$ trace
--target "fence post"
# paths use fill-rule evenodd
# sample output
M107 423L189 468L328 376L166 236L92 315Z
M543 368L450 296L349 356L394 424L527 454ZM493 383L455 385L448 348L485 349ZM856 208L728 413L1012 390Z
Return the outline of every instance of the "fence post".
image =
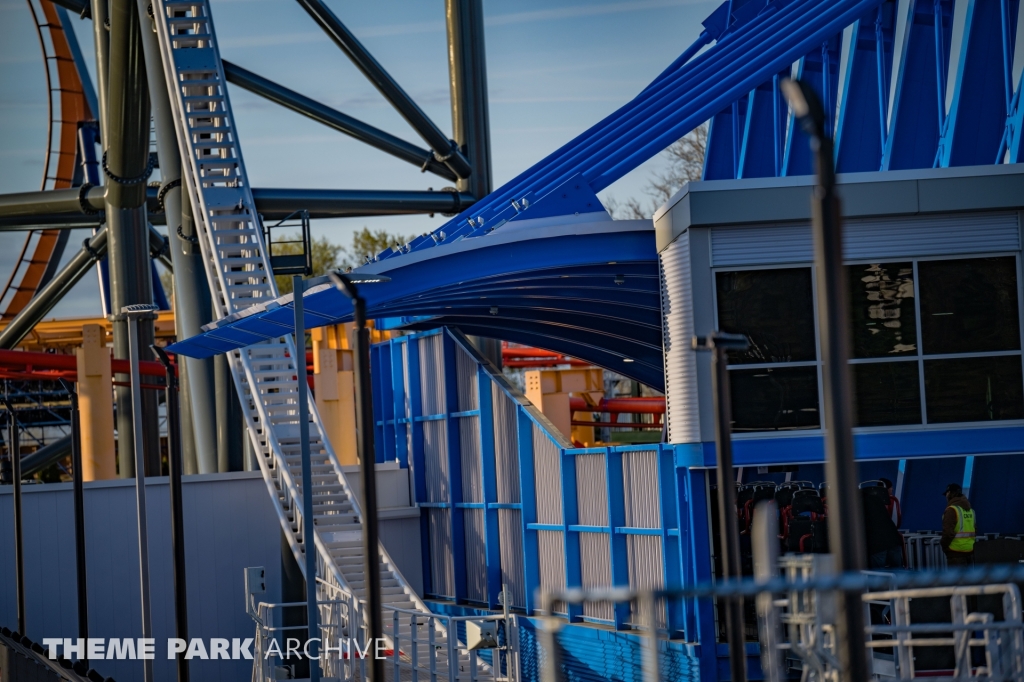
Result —
M606 480L608 505L609 545L612 587L629 587L628 545L626 536L616 532L616 528L625 526L625 516L623 466L622 453L609 446L606 450ZM615 603L613 609L614 629L625 629L631 606L627 603Z
M532 615L536 609L535 593L539 585L539 564L537 531L528 527L537 522L532 422L521 405L516 405L518 458L519 467L522 540L524 556L524 576L525 606L527 614Z
M454 587L452 596L456 603L463 603L466 598L465 534L464 511L460 505L464 502L462 486L461 437L461 417L451 416L460 410L458 399L457 347L453 339L445 328L441 336L443 347L443 373L446 421L446 441L448 461L448 485L449 495L451 551L452 556Z
M418 504L427 501L423 441L423 423L416 418L423 415L420 376L419 334L408 337L409 392L410 406L409 425L412 430L411 447L411 472L414 496L414 502ZM420 513L421 555L422 559L423 584L425 592L431 592L433 585L431 570L431 552L429 530L429 510L421 506Z
M491 387L491 378L484 365L478 365L476 375L478 396L482 484L483 500L485 556L487 575L486 583L488 608L496 610L499 606L499 595L502 589L502 582L498 514L498 510L490 506L497 502L496 459L494 435L493 397Z
M580 587L582 581L580 551L578 532L570 534L569 526L578 524L577 476L575 456L567 453L565 449L558 447L559 460L563 529L563 551L566 588ZM572 604L566 603L568 623L581 620L583 609L582 604Z
M409 428L409 417L406 413L406 397L405 374L402 353L404 343L393 340L388 342L391 352L391 377L393 408L394 457L402 468L408 467L409 454L408 449L407 429Z
M681 585L681 567L677 560L679 553L680 535L681 531L677 511L674 460L674 452L671 446L659 446L657 452L657 464L659 499L659 525L661 529L661 543L663 578L663 585L667 588L675 588ZM665 603L667 627L670 639L683 629L682 609L680 599L668 599Z

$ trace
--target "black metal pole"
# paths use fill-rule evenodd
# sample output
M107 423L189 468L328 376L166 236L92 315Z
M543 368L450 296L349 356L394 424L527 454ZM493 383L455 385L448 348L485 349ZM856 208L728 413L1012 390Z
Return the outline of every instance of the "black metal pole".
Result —
M19 427L16 413L7 398L3 396L2 401L7 409L8 421L8 452L12 462L14 519L15 529L15 582L16 590L18 630L22 635L26 635L26 623L24 579L23 528L21 477L20 436Z
M444 163L459 177L468 177L471 172L471 166L452 140L445 136L329 8L322 0L297 0L300 4L352 61L410 125L432 147L436 160Z
M308 639L319 638L319 614L317 605L316 556L312 485L311 456L309 441L309 430L306 365L305 360L305 336L303 295L305 284L301 276L295 275L293 279L297 390L297 416L299 424L299 433L302 473L302 537L304 551ZM313 641L309 651L309 678L311 682L320 682L320 668L318 662L319 646Z
M71 407L71 454L73 474L73 494L76 559L76 583L79 638L88 639L88 610L85 532L84 513L84 492L81 447L81 435L80 416L77 392L72 384L62 379L61 383L69 396Z
M165 351L161 348L151 344L151 349L166 369L166 405L168 440L168 467L169 471L173 577L175 601L175 637L188 642L187 596L182 491L182 475L183 471L181 439L180 410L178 399L178 385L175 369ZM177 652L177 682L189 682L189 664L185 657L185 652Z
M359 295L356 287L343 273L331 273L330 277L337 288L352 300L354 312L354 320L357 333L355 346L356 360L355 370L356 418L359 434L358 452L362 477L362 492L361 507L363 515L363 531L365 562L365 580L370 641L375 642L383 637L383 623L379 561L379 544L377 492L375 478L374 428L370 371L370 336L366 324L366 311L365 300ZM371 662L372 682L384 682L384 660L374 656Z
M715 430L720 548L723 577L728 580L738 580L742 578L739 536L736 509L736 494L733 476L733 463L731 439L731 400L729 378L727 370L727 350L745 350L748 345L746 337L741 335L713 332L706 337L694 339L694 350L710 350L712 354L712 386L715 409ZM732 682L746 682L746 643L742 597L725 599L725 620Z
M815 152L816 182L812 199L812 224L814 236L816 281L823 367L823 421L828 489L830 551L835 555L836 569L842 572L860 571L866 567L861 508L852 432L854 416L849 365L850 350L849 309L842 249L842 230L839 199L836 194L832 139L826 132L825 112L819 98L809 84L799 81L788 80L783 83L783 90L795 115L811 139L811 149ZM870 677L865 644L863 604L859 592L844 592L839 595L836 617L836 640L841 682L860 682Z
M223 64L226 78L229 82L350 136L358 140L449 180L457 180L455 174L446 166L435 159L432 151L421 148L393 135L345 114L230 62L224 59Z

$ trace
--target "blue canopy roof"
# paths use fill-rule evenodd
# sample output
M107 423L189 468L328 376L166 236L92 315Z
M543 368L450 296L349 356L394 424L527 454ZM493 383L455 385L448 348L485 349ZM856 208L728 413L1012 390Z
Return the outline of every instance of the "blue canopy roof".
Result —
M659 276L653 226L647 221L611 221L603 210L566 219L523 221L514 227L480 237L442 245L428 253L416 253L367 265L359 270L359 275L386 275L389 281L357 285L367 302L369 318L408 318L407 328L425 328L451 324L469 333L524 343L572 355L661 389L663 382ZM194 357L207 357L294 332L294 297L290 294L209 325L205 333L170 346L168 350ZM306 329L352 320L351 301L322 278L310 282L304 298Z

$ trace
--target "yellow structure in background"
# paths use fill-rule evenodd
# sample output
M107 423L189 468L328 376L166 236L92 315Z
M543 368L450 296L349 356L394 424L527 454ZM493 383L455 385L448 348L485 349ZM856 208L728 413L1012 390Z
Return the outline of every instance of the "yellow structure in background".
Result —
M104 332L104 340L112 339L112 321L102 317L93 318L71 318L46 320L39 322L17 347L22 350L41 352L53 350L70 353L83 344L83 329L87 326L99 326ZM156 339L171 342L175 337L175 319L172 311L158 311L155 323Z
M571 423L574 417L581 421L594 421L593 412L582 412L572 413L570 407L570 397L574 395L597 407L604 395L603 371L598 368L533 370L525 372L526 395L563 434L574 442L589 446L596 443L594 427L590 426L573 427Z
M328 438L341 465L358 464L356 437L353 340L354 324L342 324L311 329L313 348L314 384L315 401Z
M116 477L113 412L113 394L111 388L111 351L106 345L106 330L100 324L85 324L80 329L81 346L76 349L82 456L82 466L83 480L87 481L112 479Z

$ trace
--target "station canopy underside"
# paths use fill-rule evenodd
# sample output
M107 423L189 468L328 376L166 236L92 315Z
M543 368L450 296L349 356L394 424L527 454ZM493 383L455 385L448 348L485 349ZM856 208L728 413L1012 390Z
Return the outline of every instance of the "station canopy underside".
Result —
M649 221L611 221L603 211L573 217L575 222L553 225L534 220L481 236L443 245L424 253L370 263L357 271L364 280L380 274L385 281L357 284L371 318L399 318L398 325L408 329L423 329L446 325L470 334L527 344L570 355L637 380L659 390L664 389L659 276L653 229ZM173 345L169 350L193 357L208 357L294 332L294 300L290 294L220 321L200 335ZM306 329L352 320L352 302L322 277L309 282L304 301Z

